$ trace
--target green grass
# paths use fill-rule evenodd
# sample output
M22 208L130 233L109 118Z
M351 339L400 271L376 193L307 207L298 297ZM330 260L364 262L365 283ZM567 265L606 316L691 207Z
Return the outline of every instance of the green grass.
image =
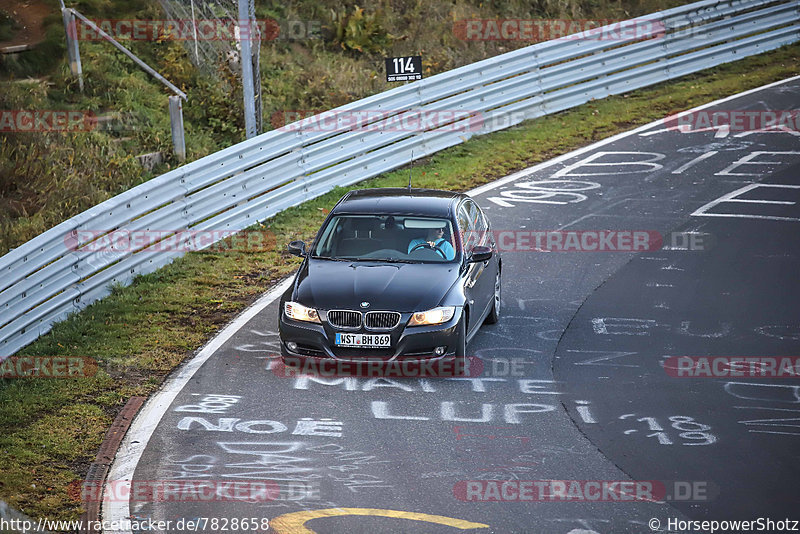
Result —
M11 39L16 33L19 29L19 25L4 11L0 9L0 41L5 41Z
M85 355L97 359L102 370L94 377L85 379L0 381L0 498L29 515L75 519L82 509L75 490L111 421L130 396L151 394L175 366L208 340L213 333L278 280L290 274L300 261L284 251L284 244L296 238L310 241L329 209L347 189L406 185L408 177L407 170L397 170L348 188L341 188L279 214L259 227L274 233L280 248L261 252L191 253L156 273L137 278L132 286L115 289L110 296L65 321L19 353L26 355ZM414 165L414 185L463 191L565 152L680 110L800 73L800 45L795 45L646 89L590 103L568 111L530 121L512 129L472 139Z

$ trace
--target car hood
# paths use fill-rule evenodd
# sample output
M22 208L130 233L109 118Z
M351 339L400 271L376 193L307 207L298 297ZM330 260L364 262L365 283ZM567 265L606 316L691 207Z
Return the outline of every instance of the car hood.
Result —
M345 262L313 259L309 258L299 272L293 298L304 305L324 310L335 309L364 310L359 305L365 301L370 303L368 310L388 310L404 312L420 311L436 307L458 278L458 264L452 263L434 264L365 262Z

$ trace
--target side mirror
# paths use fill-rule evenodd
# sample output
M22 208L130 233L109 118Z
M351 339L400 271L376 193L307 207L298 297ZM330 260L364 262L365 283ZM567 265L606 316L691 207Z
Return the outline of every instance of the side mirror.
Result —
M475 263L479 262L488 261L492 256L493 252L491 247L485 246L475 246L473 250L468 259L468 263Z
M306 246L303 241L297 240L299 241L293 241L288 244L288 250L291 255L302 257L306 255Z

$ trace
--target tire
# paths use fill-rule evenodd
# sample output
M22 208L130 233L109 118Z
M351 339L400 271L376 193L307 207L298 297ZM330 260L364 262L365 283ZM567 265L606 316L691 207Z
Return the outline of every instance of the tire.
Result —
M498 264L498 268L495 281L495 285L492 304L491 308L484 322L486 324L495 324L499 321L501 304L501 272Z

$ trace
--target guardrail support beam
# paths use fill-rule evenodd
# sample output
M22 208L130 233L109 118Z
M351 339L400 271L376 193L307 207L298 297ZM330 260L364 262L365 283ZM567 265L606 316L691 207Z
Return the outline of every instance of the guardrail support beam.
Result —
M178 160L182 163L186 160L186 156L185 139L181 97L176 96L169 96L169 107L172 137L174 148L174 152Z
M78 78L79 88L82 93L84 89L84 84L79 50L76 19L73 13L68 9L63 8L62 3L62 17L65 28L67 48L70 70L72 75Z

